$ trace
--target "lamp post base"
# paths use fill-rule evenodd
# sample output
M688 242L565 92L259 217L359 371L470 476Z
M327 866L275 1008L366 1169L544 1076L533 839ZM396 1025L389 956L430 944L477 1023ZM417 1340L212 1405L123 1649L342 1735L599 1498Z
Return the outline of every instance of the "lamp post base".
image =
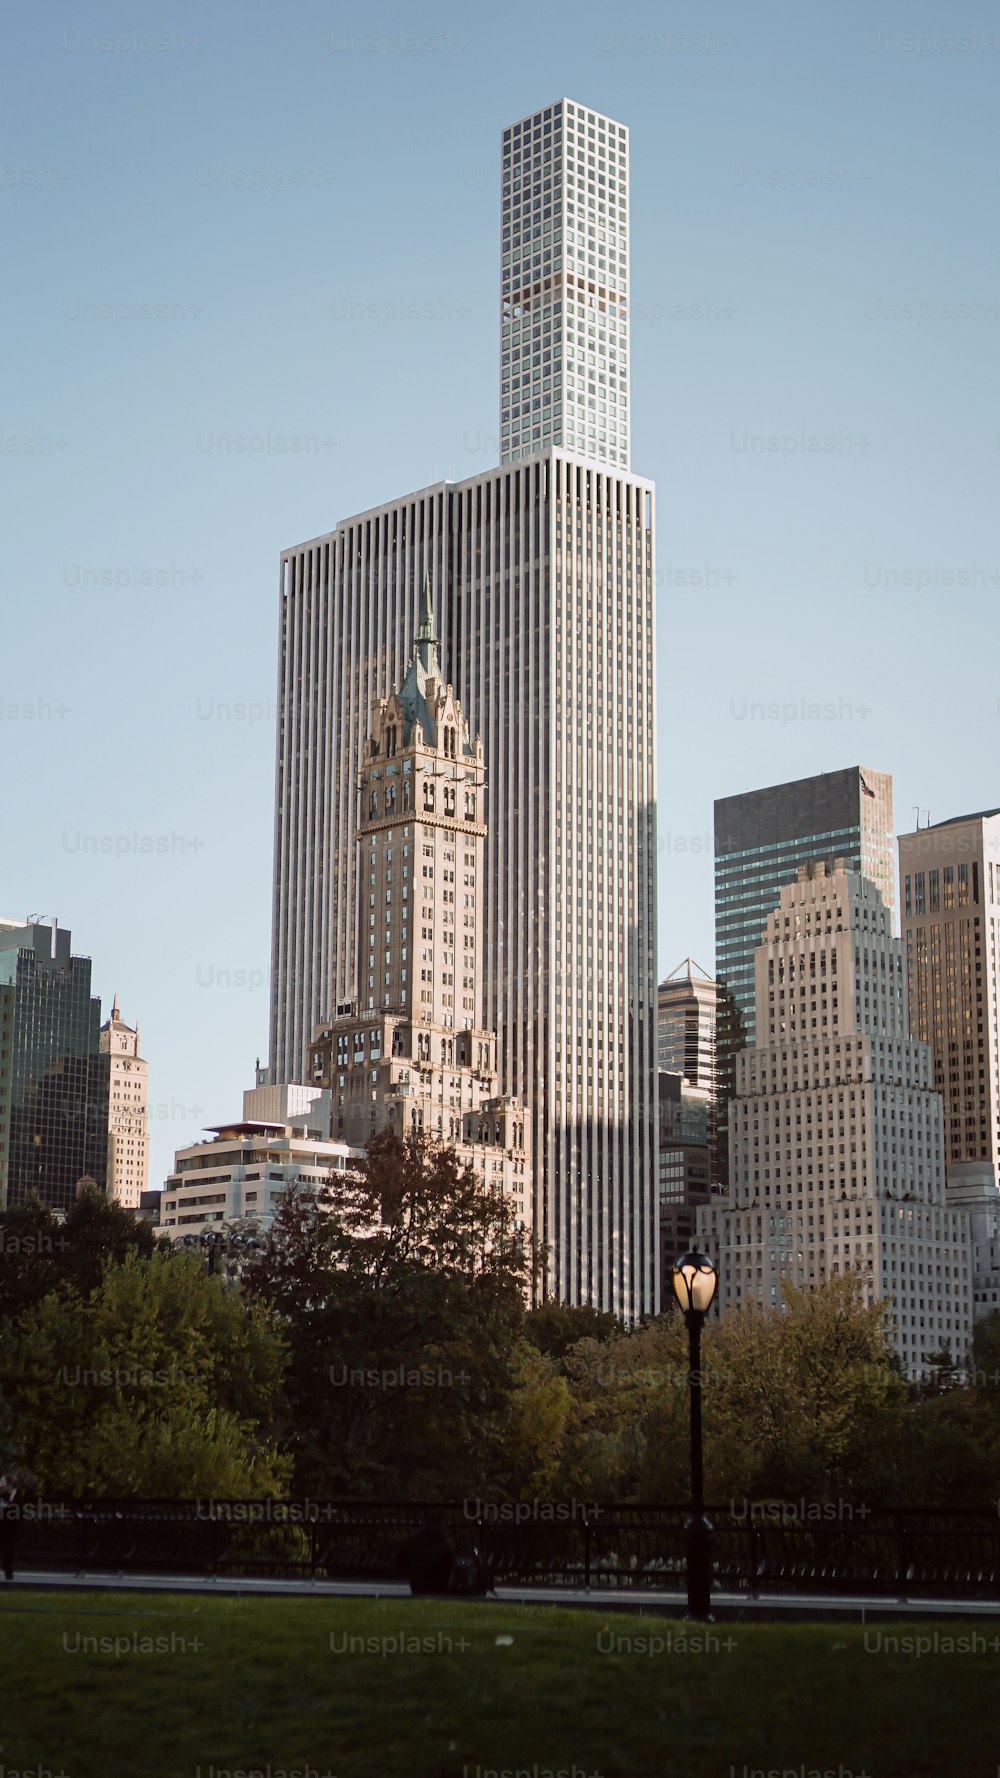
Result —
M688 1617L697 1621L711 1622L711 1556L710 1549L713 1526L703 1512L692 1516L686 1521Z

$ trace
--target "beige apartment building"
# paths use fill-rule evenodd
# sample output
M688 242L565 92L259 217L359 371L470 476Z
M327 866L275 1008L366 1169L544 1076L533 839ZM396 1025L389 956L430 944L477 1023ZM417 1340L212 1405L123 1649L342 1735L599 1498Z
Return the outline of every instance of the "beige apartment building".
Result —
M302 1112L289 1109L289 1094L303 1094L302 1087L267 1088L281 1097L273 1115L264 1114L252 1091L244 1093L244 1118L210 1128L209 1135L176 1151L173 1173L167 1178L158 1207L158 1230L174 1241L218 1229L222 1234L232 1226L266 1235L287 1190L294 1186L317 1193L337 1174L346 1172L355 1157L345 1143L328 1140L323 1094L312 1095L315 1104Z
M481 1010L486 775L481 740L473 740L452 687L443 680L433 629L429 588L426 584L418 639L401 687L376 706L361 765L357 837L357 939L354 998L316 1030L310 1050L310 1081L332 1093L332 1136L361 1147L375 1132L423 1129L455 1149L486 1183L509 1193L521 1228L532 1229L532 1186L527 1118L520 1100L498 1094L496 1033L485 1028Z
M898 837L908 1007L911 1031L931 1047L935 1086L943 1098L948 1202L969 1212L973 1232L975 1313L978 1317L1000 1308L1000 910L1000 809L949 819Z
M877 887L838 859L804 864L769 919L755 958L756 1044L737 1057L737 1093L731 1109L731 1192L698 1212L698 1238L720 1265L720 1308L752 1300L779 1308L782 1277L807 1286L852 1269L861 1273L868 1300L881 1299L892 1316L894 1345L909 1374L918 1375L944 1346L961 1362L969 1350L972 1322L972 1261L968 1218L946 1204L943 1115L928 1045L908 1035L901 942L893 934L891 916Z

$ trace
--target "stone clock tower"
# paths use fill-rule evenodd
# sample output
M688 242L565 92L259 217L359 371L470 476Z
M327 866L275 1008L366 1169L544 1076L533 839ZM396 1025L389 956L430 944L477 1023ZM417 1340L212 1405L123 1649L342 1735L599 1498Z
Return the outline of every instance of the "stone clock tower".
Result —
M131 1028L121 1019L119 1001L116 994L110 1019L101 1027L99 1038L100 1054L108 1056L108 1135L107 1196L130 1209L138 1210L141 1192L147 1188L149 1151L147 1106L148 1064L139 1054L140 1028Z

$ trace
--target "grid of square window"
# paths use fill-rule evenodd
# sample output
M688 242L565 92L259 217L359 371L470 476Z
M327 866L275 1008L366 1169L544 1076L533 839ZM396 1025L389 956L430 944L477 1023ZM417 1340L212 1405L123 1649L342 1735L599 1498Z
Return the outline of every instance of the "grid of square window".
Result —
M623 469L629 464L628 287L628 140L624 126L565 99L503 131L501 242L501 462L517 460L554 444Z

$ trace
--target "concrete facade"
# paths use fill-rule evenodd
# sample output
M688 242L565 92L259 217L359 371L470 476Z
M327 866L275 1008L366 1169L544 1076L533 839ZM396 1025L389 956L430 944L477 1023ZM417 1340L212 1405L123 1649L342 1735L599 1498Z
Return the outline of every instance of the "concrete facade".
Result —
M908 1009L911 1030L932 1049L935 1086L943 1098L948 1202L968 1212L972 1229L975 1314L979 1317L1000 1310L1000 809L952 819L899 836L899 858Z
M263 1234L270 1225L283 1195L293 1183L316 1191L332 1174L347 1170L353 1155L345 1143L327 1140L284 1123L241 1119L214 1128L210 1136L176 1150L174 1171L167 1179L160 1199L158 1229L174 1241L215 1225L252 1224Z
M861 1272L867 1297L884 1301L894 1317L894 1345L908 1372L919 1376L931 1354L946 1346L960 1363L967 1356L972 1326L972 1257L968 1219L945 1203L943 1116L928 1047L907 1034L902 945L893 934L891 916L875 886L837 861L802 865L797 883L785 887L756 954L756 1044L737 1057L737 1096L732 1108L730 1196L698 1212L699 1239L719 1261L721 1309L753 1299L769 1307L779 1307L782 1276L807 1286L851 1269Z
M951 820L898 837L910 1029L932 1048L935 1085L944 1098L947 1165L987 1162L1000 1185L1000 811Z
M754 954L784 885L795 881L800 866L810 860L843 857L848 869L861 873L877 886L892 917L895 911L895 849L891 776L866 766L846 768L718 799L715 804L715 881L716 975L719 991L717 1025L718 1122L720 1179L727 1182L729 1157L728 1104L735 1091L736 1055L755 1038Z

